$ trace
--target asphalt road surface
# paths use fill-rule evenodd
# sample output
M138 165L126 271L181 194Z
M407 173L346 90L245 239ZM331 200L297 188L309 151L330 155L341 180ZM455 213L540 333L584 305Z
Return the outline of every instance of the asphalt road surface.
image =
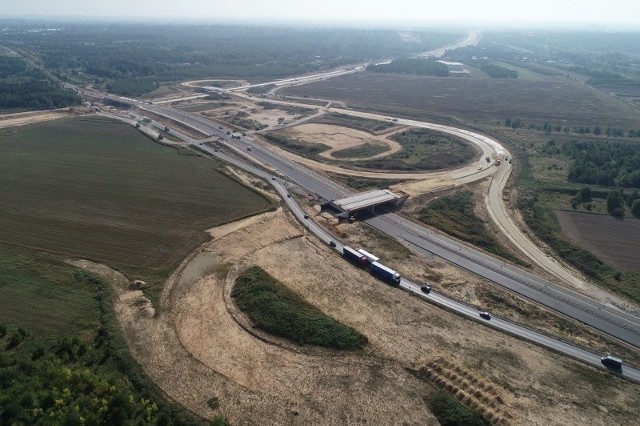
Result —
M558 287L543 279L478 251L447 236L426 229L393 213L385 213L365 221L371 226L390 236L410 243L418 252L434 254L548 307L640 348L640 319L606 307L568 290ZM249 137L243 137L239 140L232 139L226 134L227 128L220 129L217 124L202 117L165 107L145 105L134 101L136 105L177 121L198 131L209 138L218 136L223 139L221 143L225 148L249 158L253 161L276 169L290 180L327 200L343 197L353 192L315 172L292 161L278 156ZM288 194L287 189L282 179L273 180L272 175L235 157L222 153L202 144L197 144L198 148L270 181L301 222L324 241L338 241L313 221L302 216L302 210ZM493 318L487 324L522 337L594 365L601 366L598 355L507 321ZM467 316L476 316L478 311L468 306L434 293L429 300ZM640 370L625 366L618 374L633 380L640 380ZM402 287L415 293L416 284L403 280ZM336 244L339 250L343 246Z

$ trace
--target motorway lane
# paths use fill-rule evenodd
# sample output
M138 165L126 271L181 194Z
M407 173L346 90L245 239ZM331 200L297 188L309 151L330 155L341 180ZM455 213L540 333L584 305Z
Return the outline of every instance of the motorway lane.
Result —
M436 254L441 257L539 303L640 348L640 319L606 307L574 293L556 286L515 267L507 266L502 262L443 235L437 235L395 214L388 214L367 220L370 225L390 236L410 242L420 250ZM277 156L264 147L254 143L252 147L252 158L276 168L299 185L327 200L338 198L351 194L352 192L319 174L290 160ZM148 109L197 128L204 134L217 134L226 139L225 129L220 129L204 118L168 108L151 105ZM252 139L245 137L238 142L225 142L229 148L240 143L251 143Z
M451 299L432 290L429 294L422 293L419 285L403 278L400 287L413 294L441 307L453 311L458 314L481 322L485 325L525 339L539 345L574 358L597 368L606 369L600 361L601 355L558 339L498 317L493 316L490 320L479 319L480 311L463 303ZM614 373L640 383L640 370L629 366L623 366L622 370Z
M595 367L605 369L600 360L601 355L560 340L528 328L498 317L493 317L489 320L480 319L478 309L442 295L435 291L431 291L428 295L423 293L420 289L420 285L403 278L399 287L432 303L473 320L479 321L488 326L511 334L579 360ZM324 229L311 219L305 219L303 210L293 198L286 197L288 193L284 182L277 178L274 180L272 175L241 160L223 153L205 145L200 147L219 159L233 164L267 180L276 189L293 213L304 226L326 243L333 241L337 243L336 251L341 254L343 245ZM640 383L640 370L627 366L623 366L622 370L614 373ZM241 153L241 148L231 147ZM246 156L252 156L248 152Z
M502 271L503 263L457 242L446 236L440 236L435 240L427 238L420 233L434 234L392 213L366 221L392 236L411 242L422 251L436 254L455 263L550 307L571 316L577 312L585 323L637 346L639 345L638 338L637 317L626 318L579 295L567 295L560 290L558 294L538 291L533 287L541 284L543 288L550 285L532 275L509 266L508 272ZM228 148L235 149L262 163L271 165L300 185L328 200L349 194L351 191L320 175L285 158L278 157L266 149L256 144L249 138L242 138L241 142L223 142ZM226 139L226 129L219 129L212 123L179 111L165 109L158 112L196 127L203 133L219 134ZM293 200L282 193L287 189L283 187L277 190L296 214L300 213L293 205ZM516 328L518 335L527 338L530 330L525 327L509 325ZM332 240L332 235L321 229L317 231L325 242ZM243 168L242 162L231 157L225 159ZM594 365L593 359L598 355L591 354L589 359L579 358ZM266 172L257 173L261 169L253 168L252 171L263 177ZM251 153L243 152L249 144L253 147ZM622 375L632 378L624 372L636 370L626 367ZM540 297L540 293L547 296L541 301L535 297ZM556 300L553 295L559 295L562 299ZM573 353L558 349L572 356ZM380 219L387 223L379 225ZM497 320L492 325L499 324ZM221 155L217 157L224 159Z
M605 307L578 294L556 286L549 282L464 245L436 232L431 232L397 215L387 213L367 220L368 224L386 234L408 242L418 251L424 254L434 254L448 261L552 309L618 338L637 347L640 347L640 326L637 318Z

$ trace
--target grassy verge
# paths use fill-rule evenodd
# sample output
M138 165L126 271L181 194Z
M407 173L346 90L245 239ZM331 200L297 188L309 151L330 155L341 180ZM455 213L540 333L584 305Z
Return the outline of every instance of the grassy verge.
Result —
M443 391L439 391L430 397L428 401L429 408L442 426L483 426L489 424L480 415L468 409L458 401L447 393Z
M527 265L499 243L487 229L480 218L476 216L473 210L474 202L471 192L464 190L447 197L437 199L419 211L417 216L418 220L435 227L459 239L470 243L477 247L521 265Z
M387 188L391 186L405 181L404 180L392 179L378 179L361 177L348 175L333 174L329 173L332 180L336 180L345 184L354 189L363 190L367 190L383 188Z
M263 94L268 92L276 87L276 85L272 84L267 84L269 85L249 87L246 91L247 93L256 94Z
M267 332L292 341L300 345L314 345L343 350L362 349L367 343L367 338L352 328L344 325L325 315L321 311L305 302L302 298L271 277L263 270L257 267L252 267L243 272L236 280L232 295L239 308L248 315L255 326Z
M96 277L68 265L49 255L12 247L0 246L0 272L3 296L0 300L0 424L127 424L156 425L165 424L190 425L206 423L164 400L161 392L149 380L131 357L119 330L112 307L112 299L108 285Z
M339 125L375 133L376 132L380 132L394 127L396 124L392 122L388 122L352 116L336 113L330 113L319 118L313 121L317 123Z
M329 145L306 142L298 139L294 140L274 133L264 134L265 139L269 142L277 145L282 148L300 155L307 156L315 156L324 151L331 149Z
M375 144L367 142L363 144L348 148L337 151L330 154L333 157L338 159L361 158L365 158L380 154L385 152L389 150L388 146L384 144Z
M460 138L427 129L410 129L393 135L391 138L402 145L402 150L388 156L374 160L365 160L354 163L360 167L374 169L410 171L419 170L433 170L447 168L461 165L473 160L477 153L475 148L469 143Z

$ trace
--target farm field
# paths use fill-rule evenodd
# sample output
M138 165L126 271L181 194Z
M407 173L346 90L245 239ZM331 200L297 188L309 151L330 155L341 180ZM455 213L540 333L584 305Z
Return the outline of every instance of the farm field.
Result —
M502 122L508 118L519 118L525 122L540 123L547 122L573 126L607 126L635 129L639 127L640 121L636 113L620 101L596 90L570 81L542 81L503 79L447 78L366 73L356 74L284 89L280 93L285 95L327 98L343 101L354 107L380 111L387 114L395 112L416 117L434 115L484 121L489 123Z
M180 155L174 150L154 143L127 125L93 117L44 123L3 132L0 137L0 224L0 242L53 252L62 256L86 258L108 264L133 278L138 277L149 282L159 295L161 284L175 266L198 246L209 238L204 229L271 208L270 202L216 170L216 163L196 156Z
M640 241L638 237L640 233L640 220L632 218L626 218L620 221L611 216L567 211L557 211L556 213L563 232L568 236L571 242L594 253L606 262L624 271L640 272Z

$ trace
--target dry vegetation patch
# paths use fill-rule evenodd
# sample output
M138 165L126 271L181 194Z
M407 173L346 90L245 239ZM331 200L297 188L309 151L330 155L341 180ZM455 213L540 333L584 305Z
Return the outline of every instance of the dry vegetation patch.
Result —
M120 316L134 354L150 376L172 398L203 416L222 414L234 424L271 423L303 424L316 423L437 424L422 399L443 388L496 423L505 418L516 424L599 424L622 423L639 409L637 386L611 377L604 386L583 397L584 405L575 406L574 386L584 386L597 371L436 308L387 285L347 263L327 247L306 236L288 215L280 211L244 221L246 226L225 227L201 254L191 257L169 282L163 297L164 308L156 318L146 318L133 306L120 308ZM236 275L252 264L260 267L324 313L364 334L370 342L363 354L330 355L283 344L269 335L250 332L238 321L226 296ZM413 376L407 369L436 368L432 361L438 360L443 372L426 381ZM606 398L610 413L605 415L595 405ZM449 280L447 267L437 271L444 282ZM549 371L564 375L561 380L550 381ZM412 262L401 252L396 262ZM388 242L380 239L372 248L382 247Z

